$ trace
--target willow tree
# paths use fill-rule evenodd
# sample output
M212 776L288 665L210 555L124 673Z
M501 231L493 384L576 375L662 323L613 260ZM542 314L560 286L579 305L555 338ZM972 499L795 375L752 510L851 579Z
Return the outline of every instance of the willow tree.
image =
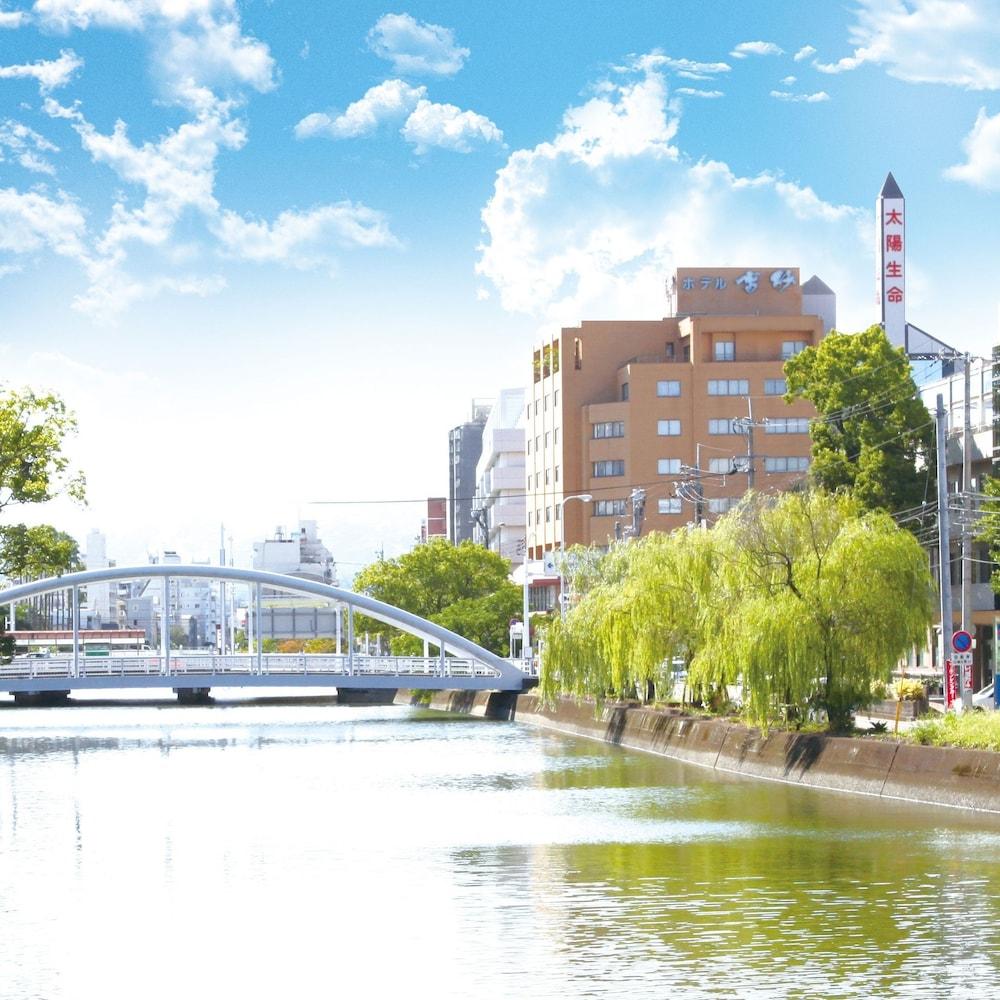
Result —
M703 630L718 627L721 589L718 585L718 555L713 534L685 529L668 535L657 533L615 548L589 572L588 590L563 622L555 621L549 631L543 656L540 687L545 698L564 693L601 700L609 696L625 696L650 683L661 685L671 682L674 662L690 663L697 654Z
M715 527L725 556L723 578L732 602L719 630L704 632L704 645L692 666L693 679L704 684L725 680L742 682L746 709L751 719L764 725L785 707L801 715L811 708L825 713L833 730L848 727L854 710L870 702L872 681L886 679L901 656L914 644L923 641L933 616L933 586L926 555L910 532L900 529L886 513L863 511L857 499L816 492L775 497L753 497Z

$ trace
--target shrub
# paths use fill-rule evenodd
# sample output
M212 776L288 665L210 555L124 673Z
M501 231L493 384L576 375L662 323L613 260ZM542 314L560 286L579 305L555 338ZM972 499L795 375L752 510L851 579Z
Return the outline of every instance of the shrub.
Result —
M897 700L914 701L924 700L926 697L926 690L924 684L918 680L904 678L897 681L894 686L894 696Z

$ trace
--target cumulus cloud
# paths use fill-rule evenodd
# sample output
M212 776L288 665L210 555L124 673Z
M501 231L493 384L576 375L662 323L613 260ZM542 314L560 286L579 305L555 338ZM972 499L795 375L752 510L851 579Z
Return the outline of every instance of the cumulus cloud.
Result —
M775 99L787 102L804 103L818 103L825 102L830 100L830 95L824 91L809 93L795 93L784 91L772 90L769 95Z
M379 19L369 32L367 38L369 48L376 55L391 62L396 73L404 75L423 75L450 76L459 72L471 51L457 44L452 30L438 25L418 21L408 14L386 14Z
M413 144L418 155L427 152L430 147L438 147L464 153L471 152L474 146L485 143L503 143L503 133L489 118L471 111L463 111L454 105L435 103L421 99L401 130L402 137Z
M27 23L27 15L22 11L7 11L0 8L0 30L5 29L15 29L20 27Z
M815 54L818 50L813 46L808 44L801 47L793 56L794 61L799 62L804 60Z
M990 117L982 107L972 128L962 144L966 157L966 162L952 166L944 171L944 176L952 180L961 181L986 190L1000 191L1000 113Z
M21 193L12 188L0 189L0 251L16 254L29 254L48 249L62 256L80 258L85 255L84 242L86 219L79 205L68 195L62 192L55 199L37 191Z
M855 48L852 54L830 63L814 62L814 67L822 73L834 74L853 70L865 64L881 64L891 76L911 83L937 83L961 87L970 90L1000 90L1000 0L963 0L958 3L935 0L860 0L855 23L850 27L849 38Z
M695 97L707 99L716 99L725 96L723 91L715 90L710 91L686 87L676 88L674 92L679 95Z
M61 50L58 58L54 60L39 60L33 63L4 66L0 66L0 79L36 79L40 92L44 95L67 84L77 70L83 66L83 61L72 50Z
M22 123L8 119L0 123L0 162L4 159L4 150L21 166L29 171L51 175L55 175L55 169L43 154L58 152L57 146L35 131Z
M790 75L783 78L780 82L781 85L787 87L797 83L797 79L794 75Z
M395 120L402 121L413 111L427 92L424 86L415 87L397 79L390 79L370 88L360 99L352 103L340 115L332 116L322 113L313 113L302 119L295 127L295 134L299 139L317 136L324 136L337 139L352 138L373 133L381 123Z
M481 213L486 235L476 270L495 287L505 308L535 315L547 330L589 317L615 315L638 318L664 315L663 280L675 267L697 263L738 266L767 261L818 272L838 293L842 316L854 327L869 323L870 212L828 203L808 188L778 180L770 173L741 178L722 162L692 162L672 145L679 124L661 76L649 70L635 81L617 79L599 88L600 97L568 111L552 139L512 153L497 175L493 194Z
M750 55L767 56L774 56L783 54L783 50L776 43L765 41L749 41L740 43L730 52L730 56L740 59L743 59Z

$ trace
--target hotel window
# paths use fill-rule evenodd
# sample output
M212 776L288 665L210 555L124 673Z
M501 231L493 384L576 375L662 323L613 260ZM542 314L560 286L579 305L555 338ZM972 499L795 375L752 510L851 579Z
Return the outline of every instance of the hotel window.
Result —
M548 411L549 396L547 393L543 398L543 411Z
M709 434L714 435L726 435L738 433L735 426L736 420L734 418L709 419Z
M531 455L531 441L529 437L526 442L527 446L527 454Z
M765 471L770 473L791 472L799 472L806 471L809 467L810 461L808 457L800 456L792 456L788 457L765 457Z
M712 498L708 500L708 509L710 513L717 514L721 514L725 513L733 507L738 502L733 498L727 496L722 498Z
M621 393L620 395L621 401L629 401L629 383L626 382L621 384Z
M535 513L535 519L536 525L541 523L541 508L536 508Z
M734 341L729 340L723 341L716 341L714 345L714 361L725 361L727 362L735 360L735 348Z
M549 505L545 509L545 519L546 523L551 523L551 513L552 509Z
M659 436L679 436L681 433L681 421L675 419L657 420L657 432Z
M660 498L658 501L658 513L663 514L678 514L682 513L682 502L680 498Z
M552 430L553 438L553 444L554 446L558 445L559 439L559 428L557 427Z
M535 400L534 403L534 415L538 417L539 411L539 400Z
M749 394L749 380L745 379L732 379L724 380L708 380L708 395L715 396L745 396Z
M681 471L681 463L680 459L674 458L662 458L657 460L657 473L660 475L679 475Z
M599 500L594 502L594 516L617 516L626 514L626 499L616 499L614 500Z
M574 368L578 370L582 369L583 357L582 341L578 338L574 338Z
M553 393L553 404L554 408L557 408L559 403L559 389L555 389Z
M623 421L596 422L592 426L592 437L596 439L607 438L619 438L625 436Z
M558 522L561 517L561 504L556 504L553 509L554 511L554 520Z
M806 434L809 430L809 418L773 418L767 420L765 428L766 433L771 434Z
M544 445L546 449L550 447L550 432L546 431L544 435Z
M782 360L786 360L804 351L808 345L806 341L786 341L782 343L782 352L781 354Z
M529 510L527 513L527 525L530 527L532 524L532 512Z
M557 464L554 468L554 483L558 483L560 478L559 473L559 467Z
M545 485L550 485L550 471L547 467L544 471L544 481Z
M661 380L657 382L657 397L679 397L681 394L681 384L679 380Z
M624 475L624 460L606 460L604 461L598 461L593 463L593 477L598 478Z
M675 356L675 344L672 342L667 342L665 345L665 355L668 360L673 360Z
M709 471L713 473L726 475L731 474L734 470L734 461L730 458L712 458L709 462Z
M766 379L764 384L765 386L765 395L774 396L783 396L787 391L787 384L785 379L782 378L778 379Z
M541 439L540 435L535 437L535 451L538 452L541 448Z

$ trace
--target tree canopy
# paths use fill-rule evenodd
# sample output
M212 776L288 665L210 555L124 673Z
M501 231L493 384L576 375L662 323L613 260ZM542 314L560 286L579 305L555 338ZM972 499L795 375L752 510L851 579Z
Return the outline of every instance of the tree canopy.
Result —
M867 510L881 509L891 512L918 506L934 493L933 420L919 397L904 351L891 345L880 325L855 334L830 333L816 347L810 347L784 363L788 401L803 398L813 403L820 417L811 423L812 457L810 476L812 483L829 491L847 491Z
M444 539L433 539L395 558L372 563L355 576L355 590L440 624L499 653L506 653L509 620L520 612L520 597L515 601L513 595L521 593L508 582L509 563L498 554L468 541L455 545ZM415 653L421 642L383 623L358 617L355 630L390 636L393 652L403 655Z
M922 641L933 614L933 586L925 554L911 534L899 528L885 512L864 511L857 500L816 491L777 497L750 496L709 531L685 528L667 535L657 533L612 550L604 561L604 579L594 585L563 623L553 623L543 657L541 687L547 697L562 692L598 698L627 694L649 681L670 686L673 672L687 668L689 682L706 700L728 685L741 684L744 709L752 721L763 724L788 711L801 717L812 709L824 712L833 728L846 726L854 709L870 702L872 682L887 678L898 658L914 643Z
M82 473L71 471L69 459L63 449L65 439L76 431L76 419L60 398L51 394L37 394L29 390L17 391L0 392L0 511L10 505L45 502L63 493L81 502L85 497L85 481Z
M27 580L42 579L83 568L78 544L72 536L49 525L26 526L22 523L8 526L0 526L0 575L12 579Z

